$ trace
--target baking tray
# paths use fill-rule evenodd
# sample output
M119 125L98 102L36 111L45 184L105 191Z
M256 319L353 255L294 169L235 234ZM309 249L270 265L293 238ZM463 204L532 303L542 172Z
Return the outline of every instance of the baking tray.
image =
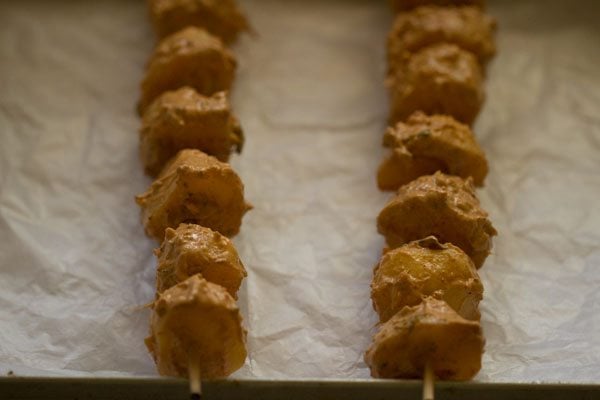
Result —
M203 383L204 398L212 400L278 400L282 399L295 400L386 400L420 399L422 386L420 381L362 380L224 380ZM110 378L0 378L0 394L1 398L27 400L44 398L68 400L125 399L136 400L189 399L188 382L180 379L142 378L138 379L122 378L118 379ZM598 399L600 395L600 386L583 384L533 384L436 382L436 399L441 400L459 399L464 400L591 400Z
M515 45L520 44L519 49L521 57L513 59L514 62L521 63L523 68L537 70L541 77L551 65L557 65L557 71L550 71L557 74L557 76L564 76L564 74L580 74L582 78L581 83L585 82L586 79L591 78L591 82L597 83L597 75L587 69L589 66L594 64L594 54L590 53L585 56L589 58L575 58L568 60L564 59L571 57L574 53L568 53L552 52L552 46L557 45L564 49L566 45L572 43L567 41L571 40L573 44L581 45L577 41L586 38L581 34L580 29L587 29L591 26L589 22L598 12L600 3L591 1L583 1L575 3L556 1L541 2L529 1L522 1L515 5L510 5L514 10L514 14L510 19L512 26L506 25L506 17L508 12L505 5L503 6L505 21L501 21L500 30L500 34L503 35L503 28L506 35L501 38L505 45L509 40L521 40L521 36L508 37L509 34L529 29L533 30L540 35L551 35L552 39L554 43L550 40L542 44L543 47L531 47L531 57L527 57L522 48L527 44L519 43L514 43ZM44 378L36 377L36 375L44 375L42 371L46 368L47 360L36 362L34 357L29 364L29 368L37 368L37 372L27 372L22 374L35 375L30 377L18 376L4 377L0 378L0 398L23 398L27 399L34 398L134 398L174 398L178 397L187 398L187 385L185 381L173 379L164 379L148 376L141 376L133 378L115 377L106 377L111 374L104 371L100 373L88 372L89 376L85 377L69 378L58 377ZM149 31L145 32L138 31L133 33L127 32L127 18L120 19L116 19L119 28L112 32L107 31L100 17L94 16L90 21L90 28L101 34L112 35L112 44L109 40L106 43L99 41L95 44L104 45L105 57L103 61L108 61L116 64L120 63L120 71L125 75L132 76L136 79L128 79L128 83L124 83L122 87L117 90L112 90L113 81L109 73L104 76L100 74L97 78L104 83L104 87L100 88L97 86L85 86L85 90L93 97L99 108L100 114L97 118L90 121L91 129L96 129L103 133L113 128L118 128L126 133L135 132L138 126L138 122L133 115L133 107L137 93L137 80L141 75L141 60L146 58L150 50L151 40L142 36L151 34ZM205 388L206 397L219 399L248 398L262 398L266 399L286 397L293 399L298 398L313 398L326 399L330 398L343 399L357 399L364 398L375 399L379 398L383 399L388 398L418 398L420 394L420 381L402 381L392 382L392 381L344 379L336 380L318 380L306 379L292 380L288 377L278 378L277 374L272 374L274 379L253 380L255 379L233 379L225 381L206 383ZM501 398L506 399L513 398L517 399L524 398L530 399L533 398L556 399L560 398L585 399L600 398L599 387L597 384L589 383L572 384L546 383L546 377L553 382L558 382L565 381L570 382L578 375L584 376L581 380L590 380L589 376L597 377L598 364L593 361L585 364L583 360L581 365L575 363L569 359L565 357L558 361L569 365L561 370L560 365L553 365L548 370L546 376L542 370L535 371L537 378L531 379L527 378L532 371L524 372L518 372L523 374L523 379L500 377L505 381L502 383L497 383L493 382L493 376L484 376L485 382L477 381L462 383L452 383L440 382L436 384L438 398L455 398L468 399L472 398L483 399L487 398L492 399ZM476 126L476 133L485 135L480 138L486 151L489 151L492 171L491 180L486 190L482 195L484 201L488 201L495 195L502 194L502 191L496 185L500 183L507 184L493 175L498 173L507 169L506 164L514 162L514 159L504 159L505 154L496 150L508 144L497 138L505 137L509 137L509 131L501 131L495 128L496 125L505 129L510 129L514 126L520 128L527 125L524 121L538 124L541 129L544 129L544 124L559 123L561 122L553 119L547 121L536 121L536 113L530 113L531 110L525 110L525 113L521 114L516 113L512 104L501 103L499 99L502 97L506 98L506 90L513 90L516 88L505 89L501 83L495 82L493 78L498 72L498 68L512 67L506 63L502 64L508 57L504 57L502 52L506 52L510 47L506 46L501 49L500 58L496 60L489 71L490 77L487 88L488 100L483 111L484 115ZM297 126L289 131L296 129L298 131L315 129L319 135L310 146L310 148L319 151L321 147L325 148L338 139L335 135L329 135L330 131L338 131L351 130L362 124L367 127L366 130L371 136L366 139L364 148L361 154L368 153L373 155L372 160L368 160L364 161L359 154L352 154L347 158L361 163L361 168L365 167L363 173L371 183L375 172L376 165L381 155L381 151L379 141L382 128L377 126L378 122L382 124L385 119L385 109L384 92L383 88L376 86L382 82L380 75L369 75L367 79L371 81L361 83L366 85L373 91L382 92L372 96L378 103L380 107L380 112L376 114L364 115L357 113L348 117L348 120L343 121L346 125L340 125L338 120L328 121L324 126L320 126L319 122L327 113L323 110L313 106L308 109L306 115L303 115L301 122L306 124L306 126ZM236 108L241 114L242 124L246 127L248 135L248 146L244 153L238 158L234 159L234 164L239 167L242 174L246 174L243 179L247 182L247 189L256 193L263 188L260 184L261 177L253 177L250 172L250 164L257 161L262 156L264 160L269 155L266 153L258 153L260 145L266 143L264 137L260 138L261 130L261 126L257 125L257 121L251 119L252 115L252 105L243 104L243 100L239 96L240 90L237 95L234 92L234 101ZM131 201L132 194L142 191L147 183L146 178L142 175L140 166L136 158L136 154L135 143L137 139L134 134L125 150L131 154L122 155L124 149L120 148L114 148L115 160L94 160L94 153L84 153L84 156L89 157L96 168L108 171L112 168L121 168L123 167L131 169L137 177L129 183L134 189L130 195L128 191L126 196L121 194L124 192L119 187L113 196L122 196L123 207L130 207L135 213L137 211ZM37 7L39 12L40 7L47 9L46 18L42 27L45 29L52 25L52 21L59 21L65 25L56 27L62 33L57 37L67 37L70 35L77 35L77 30L63 22L68 18L64 16L57 17L57 11L52 7L56 2L30 0L19 4L25 4L24 9L28 6ZM546 96L550 98L558 91L567 91L572 89L565 86L555 85L544 88L544 82L541 80L533 80L517 90L514 96L531 97L533 106L536 96ZM49 72L56 71L56 65L62 66L60 59L65 55L72 58L81 51L85 54L85 49L82 43L66 41L60 49L58 53L45 54L55 65L50 65ZM297 116L289 113L287 109L281 105L276 103L268 103L263 105L275 114L277 119L265 121L272 125L269 127L275 130L280 127L285 128L287 122L298 122ZM494 268L486 268L483 272L486 276L486 289L489 293L496 289L504 283L501 279L514 278L505 274L495 276L493 275L503 273L500 269L501 263L497 260L493 260L493 254L491 263ZM28 114L27 110L21 110L17 108L8 108L9 116L13 118L28 118L26 130L17 132L23 136L19 139L24 141L32 139L28 136L27 128L33 130L46 122L33 115ZM359 41L361 46L370 47L374 47L373 51L368 53L371 58L376 59L383 59L383 54L381 50L383 43L379 42L384 35L365 37L361 37L357 35L352 39ZM126 2L110 1L102 2L101 9L105 16L110 14L111 8L117 7L117 4L128 4L128 6L123 8L123 12L138 16L142 11L142 7L134 5L135 1L131 0ZM134 348L128 348L126 343L114 343L114 348L110 354L114 354L115 362L119 361L127 355L124 351L129 351L133 353L145 354L141 340L134 341L138 346ZM299 43L306 46L301 49L303 50L309 49L309 44L314 39L309 36L314 33L304 27L310 26L310 21L307 21L304 15L299 15L301 27L290 27L294 32L296 39L301 34L309 38L304 42ZM365 339L368 335L366 332L371 321L367 319L365 326L353 327L357 331L350 333L353 341L355 336L357 340L353 344L361 353L366 346ZM36 26L35 21L29 21L29 24L22 24L28 29L21 29L17 33L24 36L24 43L33 39L40 40L40 33L44 30L40 27ZM576 119L588 119L593 127L595 122L593 113L588 110L583 102L581 104L573 104L565 105L565 107L570 106L566 111L573 112L579 111L582 115L576 114ZM240 81L236 82L238 89L240 85L244 86L243 90L251 93L259 89L252 86L251 74L256 71L249 71L242 65L240 72ZM583 337L586 341L582 341L576 344L579 348L576 353L580 355L587 351L590 357L597 353L597 346L594 346L595 341L589 341L589 333L587 337ZM128 58L121 58L111 55L111 49L109 45L115 45L124 42L128 44L132 52ZM304 7L304 5L297 1L286 4L282 2L264 0L266 4L270 4L270 7L280 8L291 7L292 13L301 14L299 7ZM368 296L368 281L370 278L370 268L367 267L364 274L360 277L352 276L355 281L357 288L359 285L364 289L365 295L365 300ZM141 228L137 219L137 215L135 215L122 230L132 229L124 233L131 235L138 235L141 237ZM374 15L369 17L362 18L359 12L353 12L349 10L345 17L356 18L357 23L366 23L378 21L378 16ZM328 374L321 374L313 372L312 376L347 376L356 372L339 369L330 368ZM389 196L377 192L375 186L370 183L364 186L366 196L373 197L378 197L383 200ZM492 324L513 323L515 320L507 318L492 321L487 313L489 309L484 310L484 311L484 325L489 323L491 328L495 326ZM86 2L69 2L61 1L63 5L68 3L78 10L71 15L81 17L85 15L84 10ZM293 104L290 105L290 109L299 109L304 105L310 105L311 98L296 97ZM244 53L242 58L253 54L252 39L244 38L245 48L235 50ZM6 86L10 89L2 94L18 97L18 93L12 93L11 90L20 89L27 89L26 81L24 79L22 85L17 85L10 83ZM82 77L77 75L82 71L78 70L69 70L70 65L65 63L66 71L62 70L59 74L52 77L54 79L62 79L66 73L72 73L76 79ZM152 272L153 262L148 255L148 273L137 275L140 279L148 282L152 281ZM26 60L33 59L35 62L35 55L28 53L26 47L20 48L17 46L14 52ZM548 18L552 19L542 27L538 26L536 19L531 16L536 14L531 12L537 7L540 9L539 18ZM75 84L65 80L64 84L58 86L67 93L71 93L80 89ZM511 239L509 231L503 229L499 238L500 246L506 246ZM151 363L146 360L144 365L151 370L145 370L137 371L135 367L140 365L136 363L130 370L142 375L152 374ZM75 124L80 123L78 112L80 111L75 104L71 113L66 115L73 120ZM271 85L266 89L271 89L274 93L280 89L276 80L281 79L281 76L276 76L267 84ZM111 110L119 110L119 115L115 120L115 124L107 124L102 118L112 118ZM99 146L110 147L110 143L104 142L97 137L92 137L92 145ZM46 106L53 112L56 106L59 113L63 111L60 107L52 102L52 98L41 100L47 100ZM489 1L491 13L497 16L496 12L500 9L499 2ZM134 291L138 291L138 295L144 290L149 289L148 296L152 296L152 287L151 283L144 288L140 286L133 289ZM373 251L380 242L369 242L369 250L375 259L376 253L380 247ZM373 238L377 237L375 232L368 232L358 238L356 242L360 243L362 239L368 237ZM3 71L2 78L7 79L16 76L23 77L10 71ZM10 365L4 353L0 357L0 366L5 367ZM252 220L245 222L242 235L252 229ZM338 38L339 32L335 32L335 27L332 27L328 32L331 36L327 39ZM516 120L514 125L507 124L507 114L513 116L517 115ZM591 324L587 329L587 332L595 332L598 325L592 319ZM254 229L256 226L256 219L253 215L258 215L261 211L261 204L259 203L257 208L250 218L254 218ZM293 55L285 49L277 48L277 51L280 51L279 56L288 56ZM37 144L42 148L49 145L46 141L40 139L38 143L31 143L32 147ZM360 317L368 317L373 315L373 311L368 307ZM282 72L278 63L274 66L270 65L275 75ZM575 342L559 342L558 346L562 346L566 350ZM55 164L47 164L43 166L50 170L48 178L51 179L51 172L55 168ZM141 329L145 331L147 329L145 319L139 317ZM2 180L2 189L14 186L13 182L6 182ZM373 264L367 256L361 260L363 266ZM6 169L3 168L0 172L0 179L4 179L7 171L10 172L10 168ZM327 184L336 183L332 180L331 182L324 181L320 182L320 189L325 189ZM326 56L325 52L326 50L325 45L318 48L320 56ZM249 268L249 274L265 273L265 271ZM297 376L303 377L311 368L304 370L298 370ZM579 90L581 96L587 95L586 88L583 84ZM13 42L7 37L0 36L0 39L5 40L8 45L13 45ZM329 362L330 355L328 354L323 356L322 364ZM150 255L151 245L148 240L146 247L148 247L147 252L139 252L145 254ZM251 299L254 294L245 292L241 297ZM513 135L510 139L513 147L519 143ZM574 136L582 131L575 129L571 129L569 133ZM251 355L253 350L259 349L257 342L252 342ZM327 100L334 100L336 96L340 96L340 93L333 93ZM318 2L313 1L306 1L309 7L315 6ZM10 17L26 19L26 13ZM535 161L543 151L538 152L540 153L533 154L532 159ZM300 354L297 364L307 361L302 358L303 354ZM539 383L510 383L514 381L523 382L533 381L537 382L544 381ZM332 161L333 169L337 168L341 168L341 162L339 165ZM348 182L363 184L361 176L356 182L351 180ZM493 340L488 340L488 346L494 346L496 342ZM307 63L300 66L304 67L314 67L314 64ZM23 167L23 172L27 174L31 174L31 170ZM515 78L519 68L514 68L509 71L515 74ZM318 362L312 366L313 371L318 371ZM570 260L565 260L565 268L570 267ZM0 105L10 107L10 102L0 103ZM563 378L560 372L568 373L568 378ZM59 246L63 245L60 241L56 241L52 244ZM0 166L5 167L4 160L0 158ZM587 218L588 222L593 225L594 218ZM10 7L10 2L6 2L1 6L6 7ZM332 14L334 11L332 6L326 13ZM518 283L513 280L508 281L512 286ZM519 312L522 310L511 310L507 314ZM289 144L294 145L301 144L292 140ZM527 219L528 215L519 215L519 218ZM384 31L389 27L383 25L380 29ZM595 236L588 236L588 240L593 241ZM261 377L272 377L263 372ZM594 140L592 137L590 147L594 147ZM486 360L486 366L495 361ZM581 224L584 228L586 220L582 219ZM497 334L497 330L495 332L489 331L491 338L493 334ZM343 95L352 95L352 92L344 92ZM0 96L0 100L5 101L8 97L4 97ZM3 368L0 373L5 374L7 369ZM55 373L52 368L48 368L49 373ZM251 249L251 245L246 245L245 250ZM89 371L97 371L102 369L98 368L96 369L89 369ZM256 0L252 2L255 6L260 1ZM15 152L18 153L19 147L15 145ZM92 69L96 66L90 63L89 68ZM564 98L571 99L572 97L567 94ZM593 285L595 281L591 280L588 285ZM488 296L484 302L489 301L491 296ZM46 40L52 40L53 36L49 36ZM1 60L0 66L1 68L5 60ZM365 67L364 65L358 65L358 69ZM68 324L65 324L64 328L69 330ZM345 150L342 141L341 151ZM515 181L516 186L523 182ZM596 227L591 233L597 232L597 224ZM566 130L569 130L569 125L565 124ZM514 104L520 104L524 101L518 101ZM40 235L44 234L44 230L40 230ZM90 343L94 343L91 339L95 338L90 336ZM493 348L491 354L497 354ZM21 372L15 369L15 372L21 375ZM354 0L351 4L355 4L359 1ZM547 195L544 191L544 197L552 197ZM369 206L376 212L377 208ZM141 46L136 46L140 43L146 43ZM0 15L0 23L4 16ZM591 100L586 104L594 104ZM493 114L495 118L487 118ZM579 326L578 330L586 330ZM532 357L536 357L536 353L532 353ZM79 144L78 140L74 140L74 143ZM592 168L594 175L597 170ZM263 20L268 20L263 14ZM275 366L272 372L277 372ZM522 318L525 313L518 315ZM380 121L373 124L373 120ZM41 166L34 165L34 169ZM382 1L381 8L385 7ZM67 224L65 231L70 227ZM72 367L71 370L76 370L76 367ZM335 75L330 77L335 80ZM273 38L265 38L270 41ZM272 55L268 53L262 56ZM294 83L306 83L300 81ZM38 191L39 194L39 187L35 186ZM568 79L573 76L567 75ZM312 327L306 326L307 330ZM31 350L26 347L25 351ZM114 72L116 68L109 71ZM348 70L344 70L341 72L348 72ZM351 69L350 72L357 72ZM584 253L579 256L586 256ZM325 285L328 282L322 281ZM552 25L552 29L547 28ZM565 149L570 148L565 145ZM518 151L513 152L518 155ZM146 243L146 239L141 239ZM499 265L494 265L495 261ZM107 307L112 307L109 303ZM346 320L351 320L349 316ZM566 361L571 361L570 365ZM377 43L373 42L376 38ZM535 42L531 41L532 46ZM26 69L27 65L22 66ZM534 111L538 110L535 106ZM506 382L507 379L511 379L510 381ZM556 297L565 297L561 295ZM285 372L291 375L291 372ZM360 62L357 58L355 61ZM314 73L320 72L315 70ZM547 130L552 133L551 129ZM311 139L315 139L314 135ZM249 226L246 222L250 222ZM593 245L589 248L593 249ZM560 311L560 307L556 308ZM358 336L357 332L361 332ZM87 371L83 369L79 371ZM517 376L516 372L513 376ZM515 319L520 318L515 316ZM595 382L595 379L590 382ZM534 173L537 171L530 171Z

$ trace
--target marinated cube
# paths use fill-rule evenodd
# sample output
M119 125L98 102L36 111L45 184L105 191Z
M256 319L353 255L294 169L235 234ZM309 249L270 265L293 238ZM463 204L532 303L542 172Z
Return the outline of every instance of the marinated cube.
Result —
M484 100L481 68L476 57L472 54L453 44L444 43L426 47L414 53L404 55L405 59L398 62L399 67L388 77L387 84L390 90L391 103L390 124L405 120L414 112L420 110L427 114L447 114L464 123L472 124L478 114Z
M381 322L385 322L406 306L414 306L422 302L425 297L432 297L444 301L462 317L475 320L481 318L477 307L483 296L483 287L472 260L459 248L449 243L441 244L434 236L405 244L384 254L374 271L374 276L371 286L371 296L375 310L379 313Z
M207 227L229 237L238 234L243 215L252 207L244 201L244 187L240 179L229 164L218 161L217 159L198 150L188 149L180 151L167 165L145 193L135 198L142 211L142 220L147 234L161 242L168 227L175 228L182 223L192 223Z
M178 89L184 86L189 86L195 89L198 93L208 96L220 91L229 91L233 81L236 67L236 61L233 55L224 45L221 40L202 29L195 27L189 27L172 34L159 42L150 59L147 66L146 74L141 84L141 96L138 106L138 110L142 116L146 109L158 96L164 92Z
M475 185L482 186L488 171L488 164L484 153L477 142L471 130L467 125L460 123L450 116L440 115L434 115L428 116L421 112L415 112L407 120L387 129L384 138L384 146L393 149L388 157L384 159L378 170L378 187L383 190L395 190L422 175L429 175L439 171L465 178L472 177Z
M430 236L434 236L444 243L450 243L462 249L473 261L476 267L480 268L488 255L492 246L492 237L497 233L488 218L488 214L482 209L475 193L471 178L466 180L438 172L433 175L421 177L401 187L394 198L390 200L380 213L377 220L378 230L385 237L390 248L395 248L409 242Z
M233 43L240 33L251 29L248 22L234 0L148 0L148 6L154 29L159 37L163 37L189 26L201 27L222 40L226 43Z
M365 361L369 365L373 378L422 378L426 364L430 365L435 375L441 380L467 380L475 376L481 367L481 360L485 343L479 322L464 319L444 302L436 299L427 298L417 306L404 308L382 325L374 337L373 342L365 354Z
M159 373L168 376L189 377L189 366L192 362L199 366L200 374L203 379L225 378L243 365L247 355L246 346L246 332L242 325L242 318L235 302L226 289L216 284L210 283L199 275L195 275L160 294L153 306L150 335L145 341L147 347L154 359Z
M233 244L228 238L213 230L194 224L180 224L177 229L167 228L165 232L165 238L160 248L155 250L158 261L157 276L157 293L159 294L194 275L199 274L208 281L224 287L234 299L237 299L237 293L242 281L247 275L246 271Z
M240 152L243 145L243 133L238 121L232 114L226 92L219 92L210 97L202 96L190 87L184 87L177 90L163 93L152 103L143 116L140 134L140 153L147 173L152 176L156 176L167 162L179 151L187 148L200 150L217 158L221 161L227 161L233 150Z
M495 47L494 34L496 26L495 20L477 7L472 6L456 7L424 6L397 15L387 41L388 65L391 72L397 68L397 63L403 61L403 55L407 53L413 53L425 47L441 43L452 43L475 55L483 67L495 54Z

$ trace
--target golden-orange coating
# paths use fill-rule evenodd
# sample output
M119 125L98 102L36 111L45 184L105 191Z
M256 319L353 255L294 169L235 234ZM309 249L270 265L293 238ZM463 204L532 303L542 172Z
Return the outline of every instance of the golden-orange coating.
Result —
M250 29L248 21L234 0L148 0L147 4L152 22L157 35L161 38L189 26L201 27L222 40L226 43L233 43L240 33Z
M221 40L201 28L193 27L189 27L168 36L159 42L150 59L147 66L146 74L141 84L141 97L137 107L141 115L155 98L166 91L173 90L186 86L192 87L199 93L203 95L211 95L217 92L229 90L233 82L236 66L236 61L232 53L226 48Z
M135 198L142 211L142 220L147 234L159 241L163 240L165 230L170 227L175 228L182 223L194 223L217 231L226 236L231 237L238 233L243 216L251 207L244 199L244 187L239 177L233 170L229 164L218 161L217 159L198 150L188 149L179 152L167 165L145 193Z
M374 271L374 276L371 286L371 296L374 308L378 312L381 322L385 322L406 306L413 306L419 304L425 297L431 297L445 301L448 305L464 318L476 320L481 317L477 307L483 296L483 287L472 260L459 248L449 243L441 244L434 236L405 244L384 254Z
M240 152L244 141L243 132L238 121L232 114L226 92L219 92L210 97L206 97L197 93L192 87L184 87L173 91L168 91L159 96L147 109L143 116L140 134L140 154L147 173L152 176L156 176L167 162L179 151L187 148L200 150L217 158L221 161L227 161L233 150Z
M393 149L388 157L384 159L379 168L377 178L379 188L383 190L394 190L420 176L432 174L436 171L440 171L465 178L472 177L476 185L482 186L488 171L488 164L484 153L477 142L469 126L460 123L450 116L440 115L434 115L428 116L421 112L415 112L404 122L399 122L393 127L388 128L384 136L384 146Z
M480 8L484 8L485 4L485 0L389 0L392 10L397 13L413 9L414 8L427 5L448 6L454 6L469 5L476 6Z
M424 6L397 15L387 40L388 66L391 71L396 70L398 62L404 62L404 54L413 53L425 47L441 43L452 43L474 54L483 66L492 58L496 51L494 37L496 25L495 20L490 16L484 13L480 8L473 6L456 7Z
M481 327L478 322L464 319L444 302L433 298L427 298L415 307L405 307L380 327L365 355L365 361L370 366L372 376L378 378L421 378L427 363L431 364L434 374L441 380L468 380L475 376L481 367L481 359L485 342L482 335Z
M160 248L155 250L158 261L156 285L158 294L196 274L200 273L206 280L224 287L234 299L237 299L237 293L242 281L247 275L246 271L234 246L228 238L213 230L194 224L181 224L175 229L169 228L165 229L165 238Z
M476 267L480 268L490 252L492 245L492 237L497 233L488 218L488 214L482 209L476 196L471 178L465 180L459 177L446 175L438 172L433 175L423 176L401 187L394 198L389 201L379 214L377 222L379 232L384 235L389 246L395 248L409 242L430 236L434 236L444 243L448 242L462 249L473 261Z
M151 321L150 336L144 341L155 361L158 371L161 375L187 377L189 364L194 361L199 366L202 379L210 379L226 377L241 367L244 363L247 353L245 344L246 332L242 325L242 318L235 302L226 289L218 285L208 282L198 274L163 292L154 303Z
M409 55L398 63L399 67L387 79L391 100L390 125L408 118L414 112L420 110L428 114L447 114L464 123L472 124L479 112L484 100L481 68L475 56L455 45L443 43L427 47Z

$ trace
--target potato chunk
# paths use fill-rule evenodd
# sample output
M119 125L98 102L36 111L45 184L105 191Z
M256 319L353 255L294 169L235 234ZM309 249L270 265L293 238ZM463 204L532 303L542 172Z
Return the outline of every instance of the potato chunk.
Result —
M473 261L477 268L481 267L491 249L493 236L497 233L488 218L488 214L482 209L474 191L472 180L447 175L438 172L433 175L421 177L401 187L394 198L383 208L378 217L378 231L384 235L389 246L395 248L403 244L429 236L435 236L443 243L449 242L462 249Z
M252 207L244 199L244 188L240 179L229 164L220 162L215 158L197 150L186 149L179 152L170 163L166 165L162 172L145 193L135 198L142 211L142 220L147 234L159 241L163 240L165 230L170 227L175 228L182 223L193 223L210 228L230 237L238 233L243 215Z
M480 319L478 305L482 298L483 286L472 261L464 252L457 247L449 243L441 244L434 236L426 238L403 245L384 254L374 272L374 276L371 286L371 296L374 308L378 313L382 322L386 321L406 306L413 306L419 304L426 297L432 297L444 301L459 314L466 319Z
M370 366L372 376L378 378L421 378L427 363L431 365L435 375L442 380L468 380L477 374L481 367L481 359L485 342L483 338L480 323L462 318L443 301L427 298L417 306L404 308L381 326L365 356L365 361Z
M476 185L482 186L488 171L488 164L484 153L478 144L470 128L466 125L460 123L450 116L438 115L428 116L421 112L416 112L411 115L406 122L399 122L396 126L388 128L384 136L384 146L391 148L392 152L379 167L377 179L379 188L383 190L394 190L420 176L432 174L438 170L465 178L472 177Z
M234 300L224 288L207 281L198 274L163 292L154 303L151 319L150 335L145 342L156 363L160 375L188 377L188 366L192 359L199 364L202 379L208 379L226 377L241 367L244 363L247 354L245 344L246 332L242 325L242 318Z
M496 24L493 18L474 6L456 7L424 6L408 12L398 14L387 39L388 65L391 72L398 68L397 63L405 61L403 55L413 53L423 48L434 44L445 43L451 43L474 54L483 67L492 58L495 53L494 35Z
M234 299L237 299L237 293L242 281L247 275L246 271L235 248L229 239L215 231L195 224L180 224L177 229L167 228L165 232L165 238L160 248L155 250L158 261L157 276L157 290L158 294L196 274L200 273L206 280L224 287Z
M148 0L148 7L153 26L157 34L160 38L189 26L195 26L203 28L212 34L218 37L226 43L233 43L240 33L250 29L248 21L234 0Z
M233 115L225 92L219 92L210 97L202 96L190 87L184 87L177 90L163 93L151 105L144 114L140 134L140 153L147 173L152 176L156 176L166 163L170 159L180 150L188 148L200 150L217 158L221 161L227 161L232 150L240 152L243 145L243 133L238 121Z
M138 111L142 114L155 98L166 91L173 90L186 86L192 87L202 95L211 95L217 92L229 90L233 82L236 66L236 61L233 55L223 44L220 39L197 27L188 27L165 38L158 44L149 61L147 68L146 75L141 84L141 96L138 106Z
M403 120L419 109L427 114L448 114L460 121L469 124L473 122L478 114L484 100L481 68L475 56L453 44L444 43L426 47L409 55L405 55L406 59L399 61L397 65L402 65L387 80L391 98L390 125Z
M426 5L449 6L471 5L476 6L480 8L484 8L485 2L484 0L390 0L390 4L394 12L400 12L410 10L414 8Z

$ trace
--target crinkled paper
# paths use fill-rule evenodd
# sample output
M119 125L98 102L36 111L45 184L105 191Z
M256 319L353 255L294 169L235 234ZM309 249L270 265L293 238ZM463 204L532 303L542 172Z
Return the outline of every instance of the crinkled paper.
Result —
M145 237L133 198L151 183L143 173L137 149L139 120L134 111L144 66L154 42L143 1L100 1L30 0L0 2L0 353L0 371L28 375L156 375L154 365L142 342L148 331L148 310L139 308L153 299L155 261L151 250L157 245ZM234 241L250 274L239 296L249 334L247 365L234 376L242 378L366 378L370 375L362 357L377 322L369 297L369 284L384 241L375 231L375 217L391 194L377 191L374 173L384 153L381 144L388 105L383 81L385 36L392 18L384 1L299 1L254 0L242 2L258 34L244 37L234 48L240 63L232 101L246 133L244 153L231 161L245 182L247 196L254 206ZM489 159L491 171L480 197L498 230L493 252L481 272L485 287L482 321L487 341L480 381L544 381L579 382L600 380L600 46L599 3L594 1L523 1L490 1L488 11L499 20L498 54L487 72L487 101L474 129Z

